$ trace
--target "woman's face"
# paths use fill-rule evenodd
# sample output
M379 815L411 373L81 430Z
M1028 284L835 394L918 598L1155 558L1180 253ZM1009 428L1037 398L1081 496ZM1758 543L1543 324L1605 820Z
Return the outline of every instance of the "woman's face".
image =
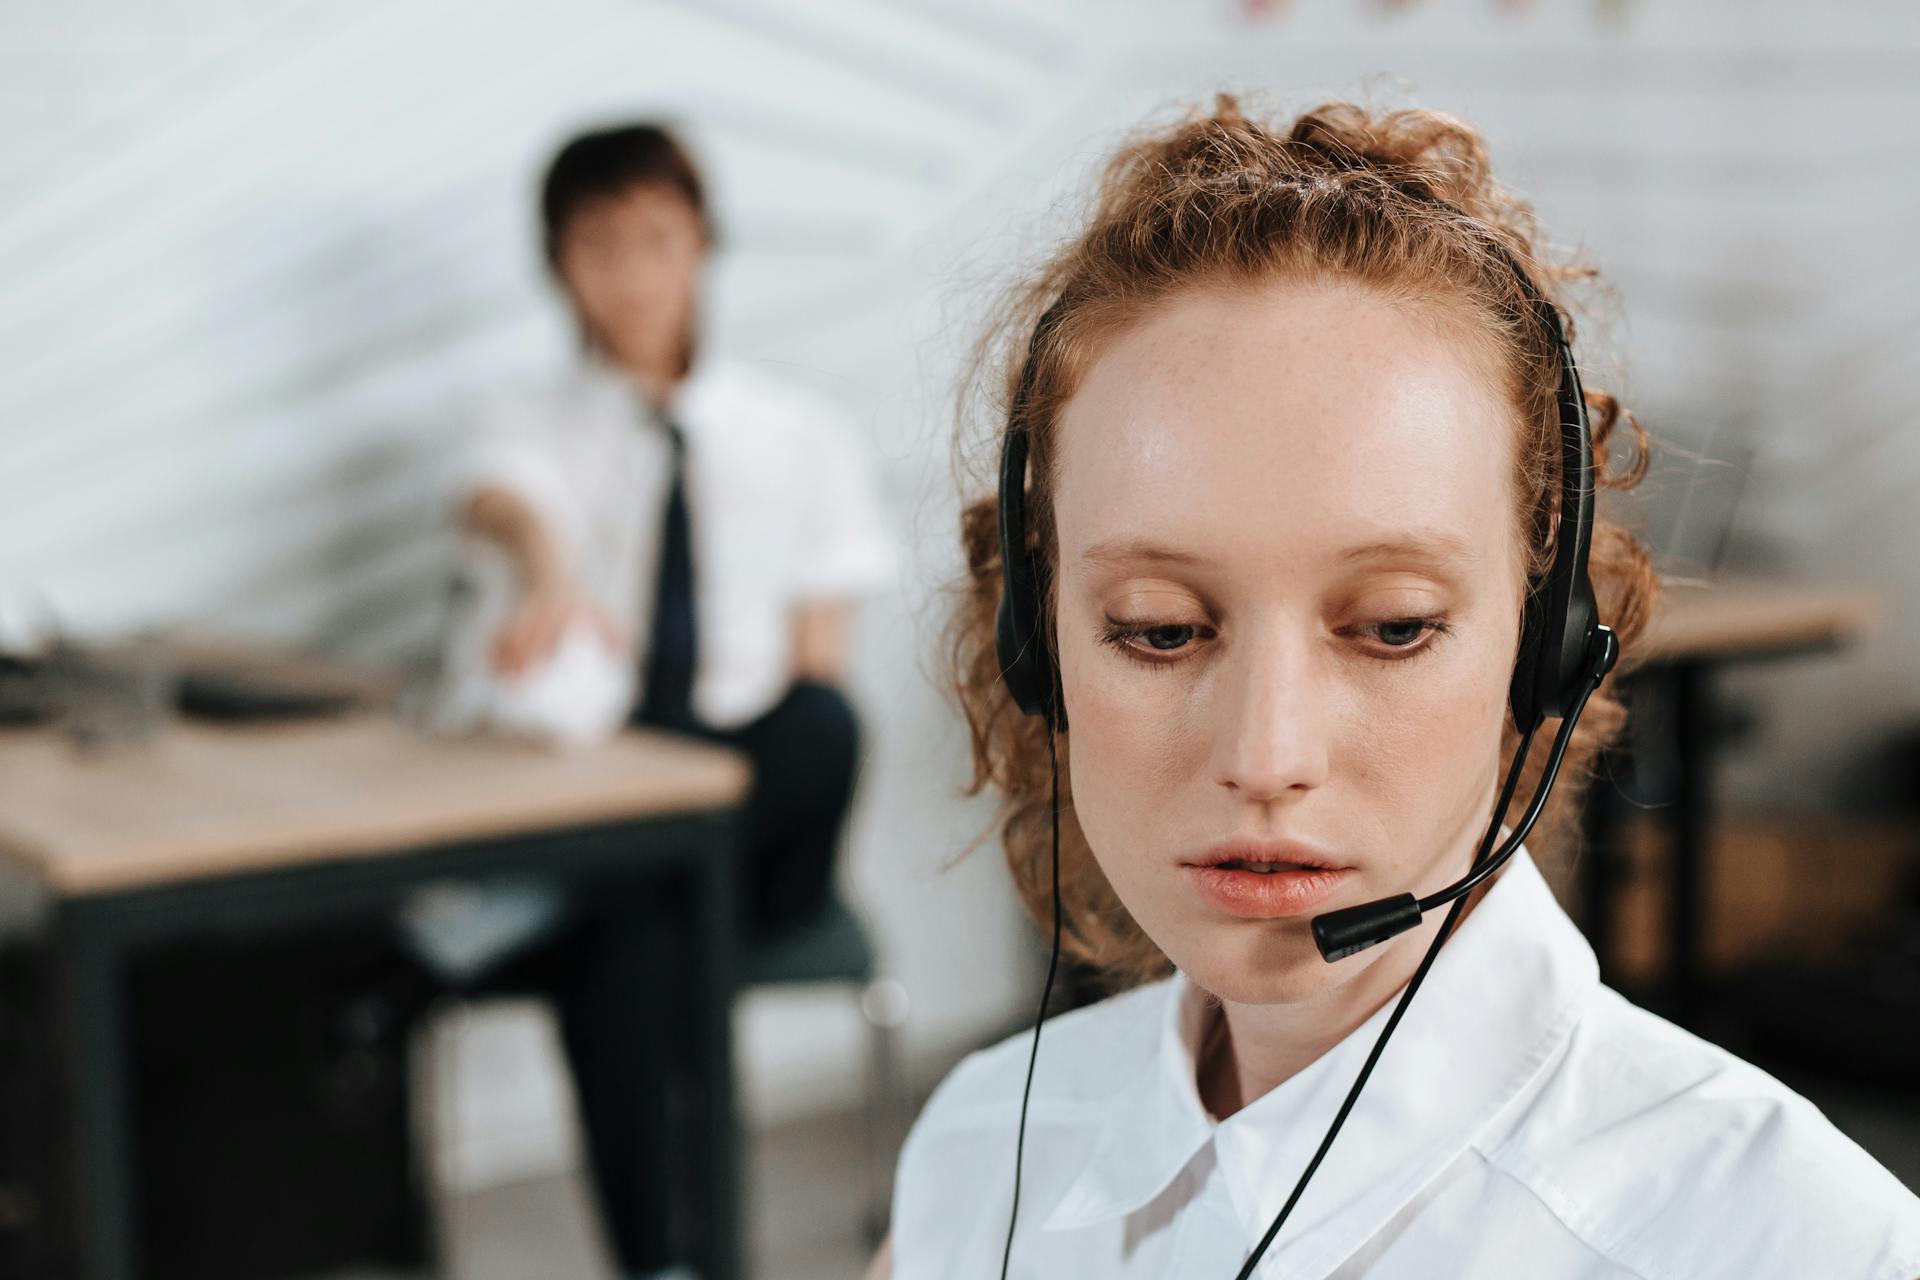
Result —
M628 368L653 372L668 370L674 375L691 321L705 244L699 215L685 196L670 186L650 183L633 186L613 196L589 201L568 216L558 244L557 266L562 281L587 329L612 358Z
M1383 945L1332 965L1319 958L1308 929L1313 914L1404 892L1429 893L1463 873L1491 815L1524 580L1512 481L1516 420L1474 345L1436 332L1360 288L1269 284L1229 292L1187 291L1109 341L1062 412L1054 489L1058 543L1058 624L1074 807L1094 854L1126 907L1164 952L1199 985L1231 1002L1267 1004L1322 997L1345 987L1398 948Z

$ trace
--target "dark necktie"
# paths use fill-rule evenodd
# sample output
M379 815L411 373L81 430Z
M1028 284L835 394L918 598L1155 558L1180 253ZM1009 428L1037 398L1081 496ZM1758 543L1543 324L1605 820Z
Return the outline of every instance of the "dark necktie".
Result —
M696 660L693 568L688 507L685 488L685 440L678 426L663 417L660 421L671 441L671 471L660 541L660 554L650 639L641 673L641 694L634 721L669 728L685 728L693 722L691 699Z

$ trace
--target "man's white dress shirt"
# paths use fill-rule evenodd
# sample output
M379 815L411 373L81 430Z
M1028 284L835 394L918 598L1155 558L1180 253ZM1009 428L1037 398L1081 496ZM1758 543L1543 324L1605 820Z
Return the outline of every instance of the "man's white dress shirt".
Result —
M1522 850L1443 948L1324 1162L1255 1274L1266 1279L1755 1280L1913 1280L1920 1275L1920 1201L1798 1095L1756 1068L1632 1005L1598 982L1594 955ZM1205 1020L1204 994L1179 974L1050 1021L1042 1033L1027 1132L1026 1165L1010 1275L1034 1278L1233 1280L1316 1148L1394 1002L1295 1077L1218 1123L1202 1108L1195 1082L1195 1043ZM913 1128L899 1164L893 1224L894 1280L998 1276L1010 1202L1015 1135L1030 1032L970 1056L943 1082Z
M793 605L858 597L885 586L896 562L896 545L884 521L874 468L841 414L822 398L738 362L703 358L676 390L667 411L686 439L685 480L693 545L698 665L692 696L695 713L714 728L737 727L771 708L791 680ZM624 674L637 667L650 626L671 457L669 436L628 381L606 362L594 358L545 388L497 397L482 413L473 456L463 471L466 492L487 484L511 491L534 510L583 588L632 632L634 650L617 658ZM473 612L475 633L495 628L511 602L496 598ZM504 565L480 565L480 577L494 597L512 594ZM466 639L459 665L484 671L484 644L477 634ZM589 650L581 637L555 657L562 665Z
M463 547L467 593L449 621L442 680L422 718L444 732L485 727L567 744L588 743L617 731L629 718L651 624L671 463L671 437L631 383L604 360L590 359L547 386L497 396L481 410L473 452L460 469L463 498L483 485L506 489L531 507L581 588L627 629L628 646L613 653L591 626L577 625L544 661L516 676L492 670L491 642L521 595L517 572L497 545L471 537ZM691 699L697 716L716 729L743 725L772 708L792 681L793 606L860 597L886 585L897 553L882 513L877 476L844 419L825 400L738 363L704 358L676 389L666 411L686 439L685 482L692 542L698 659ZM431 888L410 898L400 917L406 936L424 960L446 976L468 980L551 927L565 901L560 886L535 878Z

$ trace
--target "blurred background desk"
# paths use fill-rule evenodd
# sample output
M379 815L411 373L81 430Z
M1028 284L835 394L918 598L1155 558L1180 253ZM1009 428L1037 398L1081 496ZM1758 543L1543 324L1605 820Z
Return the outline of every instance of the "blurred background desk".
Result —
M421 884L530 866L573 877L644 863L687 882L693 912L697 1068L699 1259L704 1277L727 1280L737 1275L736 1162L729 1017L734 933L730 847L735 811L750 781L747 766L731 752L638 732L585 752L553 754L491 741L428 741L383 715L358 713L326 721L245 729L173 724L151 739L78 755L66 738L38 728L0 734L0 857L33 877L42 892L30 933L45 940L49 961L43 997L52 1025L49 1062L61 1116L50 1183L37 1198L55 1220L37 1274L124 1280L142 1273L125 1036L124 960L131 949L210 930L261 934L380 907Z
M1879 610L1879 595L1871 591L1730 579L1712 584L1670 586L1657 616L1640 645L1625 689L1632 711L1632 750L1645 754L1654 737L1671 765L1666 803L1671 877L1666 909L1666 971L1656 999L1664 1011L1684 1021L1690 1015L1700 976L1705 852L1714 816L1711 776L1717 721L1712 685L1715 674L1731 664L1812 654L1837 649L1869 629ZM1624 760L1618 749L1601 767L1587 814L1587 848L1581 864L1583 927L1599 956L1603 977L1617 982L1616 920L1611 906L1624 864L1617 840L1632 804L1615 781Z

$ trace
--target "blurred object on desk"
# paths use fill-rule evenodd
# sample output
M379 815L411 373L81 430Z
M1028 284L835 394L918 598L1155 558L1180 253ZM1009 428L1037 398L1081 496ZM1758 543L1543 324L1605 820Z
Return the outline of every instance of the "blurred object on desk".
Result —
M223 722L290 720L339 714L350 710L391 706L400 689L399 677L386 672L347 666L334 661L215 638L198 636L170 639L166 645L176 669L175 706L184 717Z
M0 727L57 722L77 747L93 750L151 738L174 712L193 718L224 722L291 720L392 703L400 684L396 677L315 658L197 634L140 636L111 643L78 644L57 639L40 652L0 655Z
M122 743L149 740L165 723L175 692L175 674L164 648L151 638L142 637L110 644L81 647L61 642L42 659L43 691L70 741L81 751L100 751Z

